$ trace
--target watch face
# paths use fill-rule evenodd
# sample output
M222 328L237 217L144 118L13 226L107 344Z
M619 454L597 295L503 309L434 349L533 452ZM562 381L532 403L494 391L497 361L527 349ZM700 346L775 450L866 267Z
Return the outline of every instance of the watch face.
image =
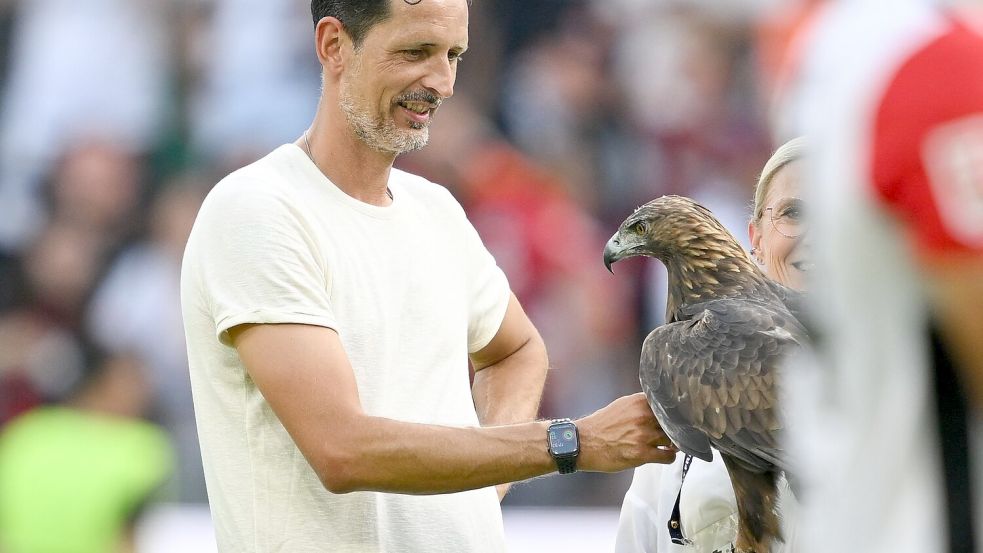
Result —
M550 449L553 455L567 455L579 452L579 441L576 426L570 422L564 424L557 424L550 427L548 435L549 439Z

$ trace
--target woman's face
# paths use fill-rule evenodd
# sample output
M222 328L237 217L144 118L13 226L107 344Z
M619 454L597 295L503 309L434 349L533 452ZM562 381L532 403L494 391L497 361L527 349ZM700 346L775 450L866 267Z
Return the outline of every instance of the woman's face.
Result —
M811 267L811 259L802 220L803 211L799 194L799 162L795 161L786 165L774 175L766 195L761 218L749 224L749 233L755 257L760 263L765 273L771 278L785 285L798 290L804 289L806 281L806 273Z

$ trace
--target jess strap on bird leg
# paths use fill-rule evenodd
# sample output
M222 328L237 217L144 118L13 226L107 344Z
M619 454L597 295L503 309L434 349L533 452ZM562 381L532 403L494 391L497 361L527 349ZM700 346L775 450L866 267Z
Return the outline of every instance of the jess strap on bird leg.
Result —
M692 455L686 454L684 459L681 476L679 491L676 498L671 516L668 522L668 529L672 543L679 545L686 545L691 542L683 536L680 511L680 505L683 485L693 459Z

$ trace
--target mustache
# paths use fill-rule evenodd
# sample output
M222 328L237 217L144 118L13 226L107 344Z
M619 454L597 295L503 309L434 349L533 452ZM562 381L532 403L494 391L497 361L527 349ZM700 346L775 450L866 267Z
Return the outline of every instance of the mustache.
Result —
M404 93L395 98L395 103L410 102L424 102L430 104L432 110L439 108L443 100L442 98L428 91L421 90Z

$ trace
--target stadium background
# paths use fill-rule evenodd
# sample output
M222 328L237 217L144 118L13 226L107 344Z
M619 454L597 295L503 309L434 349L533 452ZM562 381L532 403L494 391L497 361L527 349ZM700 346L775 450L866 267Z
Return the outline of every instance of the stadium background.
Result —
M178 275L183 244L203 194L224 174L299 136L311 119L317 99L319 67L313 54L309 2L299 0L0 0L0 426L34 406L59 403L86 369L82 354L87 340L136 362L146 396L143 412L171 436L177 463L144 532L144 551L161 546L163 536L207 536L207 507L196 437L179 309ZM455 95L437 114L428 149L400 158L397 165L449 187L463 204L547 342L553 364L541 411L543 417L583 415L637 389L637 354L641 337L662 318L662 271L656 263L629 262L611 277L600 263L603 243L627 213L646 200L670 192L703 200L743 241L754 178L771 150L768 108L782 81L782 62L795 50L791 38L820 0L473 0L470 48L459 71ZM556 524L586 548L594 535L610 543L620 500L631 479L630 472L616 475L583 474L545 478L517 486L504 503L510 534L541 533L544 525ZM597 508L574 515L557 509Z

